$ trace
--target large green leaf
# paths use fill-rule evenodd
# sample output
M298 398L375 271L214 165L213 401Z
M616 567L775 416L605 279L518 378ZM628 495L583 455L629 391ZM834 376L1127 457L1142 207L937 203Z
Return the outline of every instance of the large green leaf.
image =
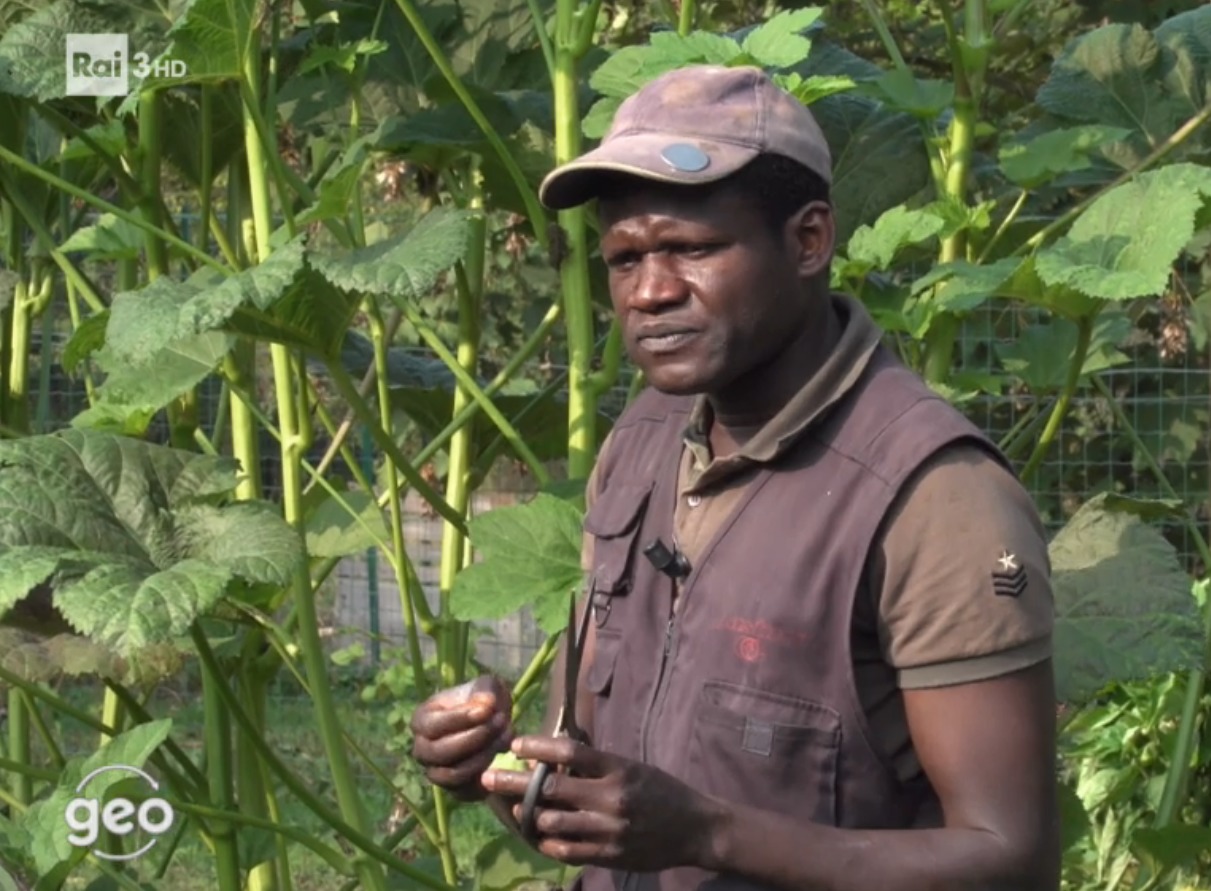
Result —
M1056 604L1055 651L1058 701L1081 705L1110 683L1145 679L1164 673L1193 669L1201 665L1204 645L1201 620L1191 590L1191 580L1182 568L1175 550L1161 534L1131 511L1115 510L1109 496L1100 495L1083 505L1051 542L1052 581Z
M1177 16L1152 34L1138 24L1111 24L1072 40L1057 60L1037 99L1039 106L1060 121L1108 125L1130 131L1131 138L1107 148L1106 155L1121 167L1131 166L1200 110L1205 101L1209 70L1205 36L1209 12L1205 9L1185 16ZM1188 145L1194 151L1206 138L1198 134Z
M116 21L107 21L102 9L68 0L52 0L0 35L0 92L44 102L64 96L66 84L65 69L63 63L66 34L74 33L110 33L116 30L121 31L121 17Z
M426 214L417 225L400 235L352 252L323 254L312 258L315 269L335 287L344 291L379 295L398 301L413 301L427 294L441 275L452 267L466 252L470 230L470 216L465 212L440 208Z
M107 376L98 391L99 401L95 406L101 416L107 416L104 406L118 406L148 412L157 411L200 383L212 373L229 351L231 338L222 332L212 331L167 343L137 365L123 359L107 346L96 353L96 363Z
M1211 169L1183 162L1143 174L1100 197L1075 222L1066 237L1038 253L1036 265L1039 276L1046 284L1067 286L1091 297L1114 300L1132 299L1159 294L1165 290L1172 266L1195 233L1196 219L1211 197Z
M121 293L114 298L107 334L107 343L116 359L139 365L146 364L164 345L218 329L227 323L240 306L249 305L259 310L267 310L299 284L304 268L304 242L301 236L272 253L265 261L231 277L215 280L208 272L181 283L163 276L139 291Z
M57 785L48 797L33 804L21 818L20 824L31 840L31 852L40 873L48 873L59 864L85 853L74 846L69 839L71 829L63 817L70 801L79 795L76 787L95 770L116 766L143 769L149 759L168 737L172 724L171 720L163 719L139 725L111 739L86 758L73 758L64 768ZM107 770L91 778L83 791L88 797L105 801L107 792L132 779L130 774L120 770ZM143 794L156 794L141 780L136 780Z
M1049 131L1026 141L1008 144L1001 149L999 156L1002 170L1009 179L1025 188L1034 188L1061 174L1087 169L1091 166L1090 155L1105 145L1126 138L1132 132L1125 128L1096 125L1087 125Z
M299 565L303 554L299 536L272 510L262 505L222 503L236 483L235 463L96 432L74 430L0 443L0 565L0 616L44 582L53 589L55 606L72 627L124 656L153 644L170 642L216 603L234 578L254 584L284 584Z
M451 608L456 618L463 620L488 621L504 617L524 607L530 607L540 628L550 635L566 626L569 597L578 593L582 580L580 553L582 540L580 511L567 501L551 495L540 494L527 504L496 509L471 519L470 539L483 560L468 567L458 575L451 596Z
M486 844L477 854L475 864L474 891L509 891L538 882L550 883L556 887L567 887L580 871L578 867L568 866L545 856L536 851L513 833L504 833Z
M929 162L917 120L907 114L894 111L866 97L846 93L827 97L811 107L825 135L831 150L833 166L832 194L836 212L838 244L844 244L861 224L874 221L885 212L903 203L916 194L929 182Z
M1058 391L1065 385L1078 343L1078 328L1072 321L1059 317L1027 327L1013 342L997 344L995 350L1005 368L1037 394ZM1130 320L1121 313L1105 313L1096 320L1081 372L1083 376L1129 362L1128 357L1117 349L1133 331Z
M383 511L374 497L360 490L341 492L340 499L317 488L308 500L305 522L307 549L310 556L318 558L340 558L373 549L390 538Z
M742 50L758 64L770 68L786 68L803 61L810 53L812 42L801 33L814 24L825 11L817 7L782 11L747 34L742 44Z
M882 214L872 226L861 226L853 234L847 247L849 260L860 265L865 270L888 270L899 251L907 246L919 244L940 233L946 223L942 218L926 210L911 210L902 206L898 206Z
M257 31L255 25L258 3L254 0L190 0L183 13L168 32L171 43L167 55L184 63L188 70L188 80L211 81L239 78L252 50L252 42Z
M95 224L77 229L59 248L66 253L78 251L88 253L91 259L100 260L133 259L138 257L145 244L146 239L142 231L127 221L121 220L110 214L103 214Z

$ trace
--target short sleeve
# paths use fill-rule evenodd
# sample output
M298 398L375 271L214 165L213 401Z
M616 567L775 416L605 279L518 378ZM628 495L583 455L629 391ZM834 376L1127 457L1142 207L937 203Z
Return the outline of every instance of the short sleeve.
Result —
M900 493L886 519L868 565L870 590L878 599L878 633L884 657L896 671L902 688L935 687L982 680L1016 671L1050 657L1054 611L1046 533L1029 494L1014 475L980 447L966 444L943 450L920 469Z

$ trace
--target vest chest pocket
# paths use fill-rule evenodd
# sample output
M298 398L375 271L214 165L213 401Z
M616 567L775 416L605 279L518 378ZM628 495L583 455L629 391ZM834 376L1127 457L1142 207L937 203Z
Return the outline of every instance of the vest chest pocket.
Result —
M611 483L607 489L599 496L585 516L583 525L585 532L592 536L592 600L598 632L609 626L615 597L625 595L631 586L637 544L651 492L652 484Z
M840 714L820 703L712 680L703 685L695 710L687 757L686 782L699 791L737 803L827 825L836 825L838 764L841 739Z

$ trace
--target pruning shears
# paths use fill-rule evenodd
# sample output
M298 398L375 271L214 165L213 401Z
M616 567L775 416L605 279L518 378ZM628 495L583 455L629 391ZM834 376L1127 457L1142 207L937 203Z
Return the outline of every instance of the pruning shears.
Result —
M586 602L579 624L576 619L575 598L571 598L569 608L563 699L552 735L556 737L567 737L585 745L590 742L588 734L576 723L576 710L578 684L589 622L593 612L592 603ZM544 785L554 766L544 762L538 762L527 788L522 805L520 828L524 838L533 842L536 836L535 811Z

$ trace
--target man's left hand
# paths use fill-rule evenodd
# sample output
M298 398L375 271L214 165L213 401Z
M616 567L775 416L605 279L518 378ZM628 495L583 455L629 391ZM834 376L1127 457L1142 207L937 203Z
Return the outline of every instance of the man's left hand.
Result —
M545 762L556 768L549 775L534 813L538 851L547 856L571 865L592 865L619 870L653 872L681 866L705 866L711 853L710 846L714 828L722 813L722 806L658 768L596 750L565 737L523 736L513 741L512 750L520 759ZM488 770L481 779L487 790L517 801L513 808L514 817L520 820L521 806L532 772Z

